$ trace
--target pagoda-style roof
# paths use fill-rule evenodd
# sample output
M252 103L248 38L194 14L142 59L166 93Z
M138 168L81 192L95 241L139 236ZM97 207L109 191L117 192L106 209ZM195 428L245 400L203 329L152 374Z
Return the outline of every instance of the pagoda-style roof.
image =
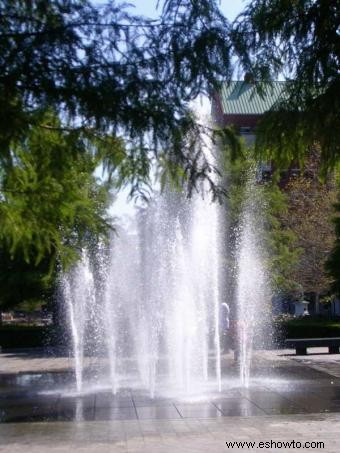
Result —
M282 97L283 91L287 82L275 81L263 86L261 93L258 90L255 85L242 81L232 81L230 82L225 82L218 94L219 101L223 115L261 115L272 108L278 100Z

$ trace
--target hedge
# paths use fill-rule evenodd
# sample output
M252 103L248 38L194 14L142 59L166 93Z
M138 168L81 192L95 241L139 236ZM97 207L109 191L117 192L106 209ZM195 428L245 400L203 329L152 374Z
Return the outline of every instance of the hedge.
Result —
M340 337L340 321L328 320L316 318L300 318L286 321L282 321L276 325L276 332L274 335L276 338L275 344L283 346L285 338L291 338ZM60 338L56 341L56 335L54 335L52 326L30 326L4 325L0 327L0 345L2 349L19 348L28 348L41 347L65 343Z
M340 337L340 321L322 319L318 318L300 318L282 322L277 325L277 337L283 342L284 339L293 338L313 338L336 337Z
M0 328L0 345L2 349L18 348L30 348L50 346L55 341L52 341L53 335L53 331L52 326L35 326L13 325L2 325Z

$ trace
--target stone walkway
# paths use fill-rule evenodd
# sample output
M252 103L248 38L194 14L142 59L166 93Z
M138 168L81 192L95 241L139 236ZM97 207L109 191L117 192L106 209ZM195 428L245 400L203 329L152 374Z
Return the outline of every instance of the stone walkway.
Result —
M194 452L210 453L247 451L284 452L307 451L340 453L340 355L325 355L326 349L312 349L313 354L296 357L292 350L261 352L256 358L258 367L278 370L278 376L296 376L298 384L294 393L287 383L279 388L261 390L260 385L265 386L265 382L249 390L239 390L240 396L230 398L223 407L213 403L220 410L216 417L192 406L188 413L180 412L181 406L175 402L171 402L178 409L176 417L165 415L165 407L157 413L159 402L138 401L138 395L130 394L136 416L132 420L121 419L102 420L95 417L89 421L55 421L41 422L37 420L33 423L24 420L20 423L0 423L0 452L7 453L65 453L69 453L71 449L77 452L175 453ZM46 357L35 351L17 354L0 354L0 407L14 409L18 401L11 402L12 395L8 391L6 380L8 376L23 376L27 373L66 371L72 367L72 359L65 357ZM236 416L245 399L249 407L255 405L262 415L252 412L250 417ZM99 404L98 395L90 403L94 414L100 413L109 403L105 397ZM22 413L24 406L18 406L17 410ZM226 413L230 401L232 410ZM232 445L225 442L239 442ZM225 391L224 398L229 398ZM22 404L28 404L26 399Z
M23 452L28 453L69 453L70 451L91 453L117 452L132 453L186 453L252 452L259 451L272 452L285 452L308 451L334 453L340 453L340 414L325 415L253 417L249 418L233 417L226 417L215 419L197 419L174 421L125 421L66 423L46 423L4 424L0 425L0 452L7 453ZM284 447L284 442L289 442L292 448ZM226 442L239 442L237 444L227 446ZM242 446L241 442L249 442Z
M15 352L6 352L0 353L0 374L36 372L42 371L44 372L70 370L73 366L73 358L66 356L58 357L48 356L42 351L38 349L34 349L32 350L19 350Z
M43 351L37 350L24 350L13 353L5 352L0 355L0 374L33 372L64 371L69 370L73 368L73 358L68 356L47 356ZM303 356L295 356L295 350L291 349L268 351L261 351L257 354L256 359L264 368L269 365L276 365L288 363L306 365L310 367L327 373L336 377L340 378L340 355L328 354L328 348L321 347L319 348L310 348L310 354ZM91 366L91 362L98 362L98 359L85 358L84 361L85 366Z

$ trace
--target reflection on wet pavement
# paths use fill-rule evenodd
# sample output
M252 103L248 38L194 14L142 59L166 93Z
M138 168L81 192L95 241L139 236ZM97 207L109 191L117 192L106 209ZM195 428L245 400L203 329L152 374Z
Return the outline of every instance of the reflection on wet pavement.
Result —
M202 418L213 418L225 416L246 416L340 412L340 379L317 370L302 366L287 366L273 368L266 376L255 376L252 385L248 388L240 388L234 379L224 381L222 392L202 395L196 398L189 399L159 395L152 399L147 393L140 390L128 388L123 389L115 395L104 389L95 388L80 396L70 391L73 375L67 372L31 373L0 375L0 422L68 421L141 420L154 420Z

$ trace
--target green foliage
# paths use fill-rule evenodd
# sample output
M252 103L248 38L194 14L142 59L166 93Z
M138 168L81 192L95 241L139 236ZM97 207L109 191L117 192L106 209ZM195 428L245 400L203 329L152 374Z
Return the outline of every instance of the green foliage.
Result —
M279 168L288 168L290 163L294 161L302 167L307 162L309 153L316 143L320 146L321 160L320 170L325 180L329 178L329 169L338 169L340 158L340 112L339 43L339 3L335 0L298 0L294 1L280 0L255 0L249 4L233 25L233 40L242 65L250 74L261 90L261 82L269 81L283 75L289 82L281 100L272 110L264 115L257 129L256 151L257 157L266 160L274 160ZM328 247L322 248L319 238L331 236L320 230L312 233L306 228L301 237L308 236L315 242L315 247L307 247L317 263L314 267L314 277L311 272L308 286L313 286L323 272L318 266L324 262L325 251L328 252ZM336 243L327 265L328 271L333 280L333 291L340 294L340 227L337 215L335 222ZM322 224L323 211L317 213L314 209L312 221L308 219L308 212L304 219L305 225ZM325 218L330 209L316 196L320 209L325 209ZM300 271L304 271L305 267L303 262Z
M132 14L130 4L112 1L99 5L87 0L28 1L0 1L0 156L10 156L10 143L30 125L36 109L53 108L69 128L84 127L89 135L94 132L124 138L131 162L125 161L121 169L121 181L124 186L130 177L134 194L148 186L150 169L155 162L164 162L167 169L179 168L191 189L203 176L208 178L213 168L206 162L197 168L202 159L202 145L194 117L190 113L190 102L201 93L209 93L233 75L235 56L243 71L248 72L261 91L261 84L284 73L290 82L282 102L266 115L258 129L257 151L266 159L273 156L283 167L293 159L302 161L308 146L316 140L321 144L324 166L332 166L339 159L339 109L338 10L336 1L286 0L258 0L251 2L232 26L221 13L217 0L162 0L159 19L153 20ZM113 151L106 158L107 167L116 170L116 159ZM212 191L219 190L210 178Z
M264 117L258 129L257 152L265 160L272 156L284 167L293 159L303 162L308 145L317 140L321 145L323 165L332 167L339 159L339 124L338 9L335 1L312 0L254 0L232 27L221 13L216 0L164 0L159 20L152 20L132 14L128 4L112 1L100 6L86 0L60 0L0 1L0 247L6 264L9 260L22 260L22 266L31 265L52 276L57 257L65 267L75 261L78 250L84 242L104 234L108 227L104 214L108 187L132 185L131 194L147 195L152 168L162 175L162 183L169 179L174 186L185 184L190 191L198 187L202 179L208 180L214 198L223 192L210 175L217 170L204 158L202 128L190 111L190 101L199 95L218 88L220 82L231 78L233 57L237 56L243 69L249 72L261 91L261 84L286 71L291 82L282 103ZM234 159L234 174L227 176L236 181L229 200L235 220L242 201L245 164L239 147L239 162ZM293 238L281 236L276 213L267 228L277 235L272 244L282 258L274 266L283 268L294 256L289 245ZM103 165L108 184L98 184L92 174L99 163ZM269 201L278 197L273 186L262 189ZM232 133L225 131L225 139L231 143Z
M284 331L283 336L286 338L315 338L340 337L340 322L326 320L321 318L306 317L304 318L294 319L283 322L282 321L281 328Z
M0 1L0 110L4 122L0 121L0 156L10 156L10 142L30 126L35 109L53 108L68 128L86 128L88 134L93 132L123 137L130 160L120 167L119 181L124 185L130 179L133 194L143 190L144 184L148 185L148 178L151 166L162 154L164 162L174 162L185 171L185 180L195 186L197 177L209 176L211 169L207 162L198 172L196 166L202 155L202 146L194 118L191 114L189 102L200 93L207 93L231 72L230 43L227 36L229 24L220 12L216 0L164 0L159 19L153 20L131 14L131 5L121 2L109 1L103 6L87 0L35 0L28 2L17 0L10 2ZM105 160L112 172L117 170L114 148Z
M263 214L265 221L265 230L267 233L266 243L267 257L267 266L272 282L273 288L280 292L289 292L296 288L297 283L294 277L293 271L299 262L302 251L297 245L297 238L294 232L283 221L283 215L287 213L289 209L288 200L286 196L274 181L263 185L262 190L264 202L264 210Z
M34 256L34 262L37 266L47 255L52 260L60 259L66 265L74 261L77 247L79 248L90 230L93 234L103 234L109 226L103 217L107 199L107 191L105 187L98 184L92 175L98 163L98 158L87 151L90 145L81 132L77 134L62 130L59 120L48 112L42 119L42 123L34 127L30 127L23 138L13 143L11 147L11 154L4 165L5 170L1 182L0 218L1 222L0 239L12 257L19 253L28 264Z
M273 158L285 168L293 160L302 162L308 149L315 141L321 145L323 170L336 165L340 158L339 97L340 88L339 71L339 6L337 1L312 0L255 0L249 4L233 25L234 42L243 66L252 76L253 80L261 82L272 80L283 74L289 82L285 93L280 103L264 116L257 131L257 152L265 159Z
M0 326L0 343L3 348L26 348L43 347L48 345L51 338L52 329L50 327L36 326L26 326L8 325Z
M27 127L26 132L10 143L11 153L2 160L2 170L0 180L0 283L1 287L0 306L5 307L25 301L41 299L48 300L52 294L57 263L66 268L73 264L77 259L84 243L94 243L101 238L105 238L110 227L106 214L109 191L109 183L100 183L93 175L95 169L105 158L106 150L97 139L87 135L87 131L63 129L59 120L52 112L38 114L34 125ZM117 149L116 155L124 153L120 141L114 142L109 138L105 145Z
M151 168L162 174L168 174L176 184L185 183L191 191L200 179L207 177L215 194L219 192L211 177L212 167L204 157L199 126L190 110L189 102L201 92L208 93L230 70L230 51L225 38L229 25L218 9L217 2L204 0L164 1L160 18L155 21L134 15L127 3L110 1L103 6L86 0L34 0L29 2L15 0L10 2L0 1L0 269L2 279L1 305L7 305L20 301L25 293L29 300L47 296L52 289L57 260L64 268L74 263L83 244L97 241L109 228L104 213L110 187L130 186L132 195L148 196ZM99 184L92 174L100 164L107 182Z
M310 153L300 174L290 178L285 184L285 189L289 202L289 211L282 216L283 224L290 228L296 235L296 244L302 251L298 265L295 269L295 278L305 292L323 293L329 290L330 284L330 279L325 271L325 264L334 246L335 237L331 221L334 214L334 203L336 199L336 190L334 176L330 173L326 181L321 181L319 177L320 157L319 149L315 148Z
M51 268L50 256L47 256L37 265L31 262L26 262L20 254L17 254L12 258L3 243L0 252L0 286L1 290L0 299L0 311L12 307L16 307L23 302L26 307L36 308L40 304L43 299L46 302L50 301L53 294L55 277L55 273L51 272Z

